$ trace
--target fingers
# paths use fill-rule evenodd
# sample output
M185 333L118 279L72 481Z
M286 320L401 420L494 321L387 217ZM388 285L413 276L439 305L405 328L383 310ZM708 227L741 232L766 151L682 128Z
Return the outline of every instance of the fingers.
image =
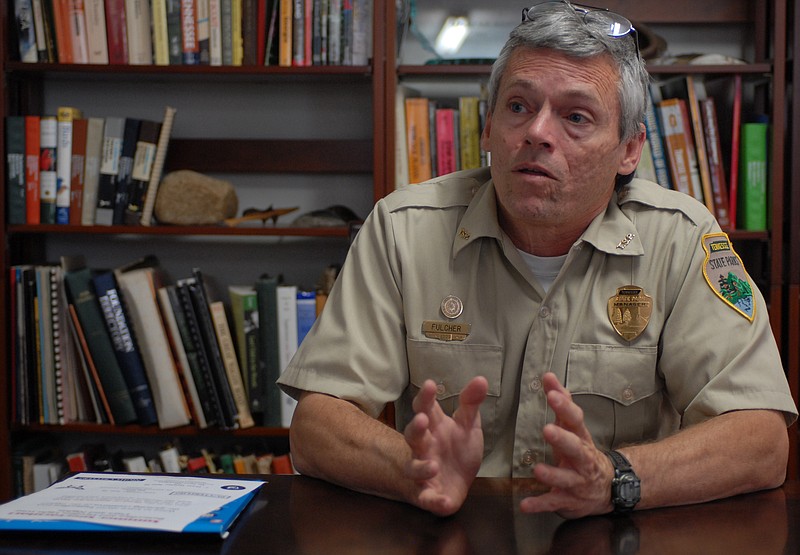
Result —
M560 383L554 374L550 373L546 373L543 377L543 384L546 392L548 404L555 414L555 424L575 434L584 441L592 442L591 435L585 425L583 410L573 401L571 393Z
M472 427L479 421L480 411L479 413L480 406L485 399L488 393L488 382L485 377L480 376L472 379L462 391L459 397L459 407L454 415L454 419L461 425L466 428Z

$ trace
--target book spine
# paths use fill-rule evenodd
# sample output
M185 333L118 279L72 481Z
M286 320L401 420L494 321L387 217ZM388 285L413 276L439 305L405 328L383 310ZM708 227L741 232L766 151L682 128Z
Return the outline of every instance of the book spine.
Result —
M768 124L759 122L749 122L741 124L741 186L739 190L739 228L746 230L768 230L767 205L768 151Z
M251 413L254 417L263 415L262 401L263 397L263 381L260 374L258 359L258 339L259 327L257 294L254 288L241 288L230 286L229 291L236 349L240 369L242 373Z
M137 416L138 423L142 425L150 425L158 423L157 416L145 369L125 311L123 307L120 295L112 272L102 272L93 276L93 281L100 306L112 341L112 345L130 394Z
M231 32L232 38L231 42L232 52L232 66L241 66L243 63L243 22L242 18L243 0L232 0L231 5Z
M169 65L179 65L183 64L182 49L181 22L181 0L165 0L166 6L166 15L167 27L168 43Z
M142 120L136 145L131 174L130 192L124 218L124 223L130 225L139 225L146 193L154 163L161 123L148 120Z
M671 181L675 189L688 195L692 196L687 149L683 125L683 119L677 99L670 99L659 103L662 126L670 167Z
M6 196L8 220L11 224L25 224L27 209L26 202L26 124L24 116L6 116L6 123Z
M85 64L89 63L89 51L84 0L69 0L69 25L70 41L72 48L72 63Z
M117 425L135 421L137 417L135 409L121 370L116 360L111 340L106 330L102 313L91 283L91 271L87 268L65 272L64 277L71 302L74 306L98 375L112 415Z
M15 31L18 39L19 51L19 59L23 62L37 62L39 57L37 45L33 8L31 0L14 0Z
M52 8L54 27L56 49L59 63L66 64L73 63L73 52L71 40L69 16L70 12L69 0L52 0Z
M459 111L460 125L459 129L460 137L461 169L472 169L481 167L480 142L481 129L479 115L479 98L475 96L459 97Z
M160 128L156 151L154 156L153 165L150 176L142 207L142 213L140 221L140 225L149 226L152 224L152 216L158 188L161 181L161 177L166 156L176 110L170 106L166 106L163 119Z
M112 225L113 221L116 195L116 184L119 171L119 165L125 127L125 118L119 117L106 117L105 121L97 199L95 225Z
M292 66L305 66L305 17L304 0L293 0L292 25Z
M40 198L41 214L40 219L42 224L55 224L57 183L56 164L56 151L58 143L58 124L56 116L41 116L40 121Z
M209 0L208 4L209 8L209 63L213 66L219 66L223 65L223 58L221 9L221 0Z
M128 47L128 63L132 65L149 65L153 63L153 53L151 33L151 22L150 5L148 0L125 0L125 12Z
M256 0L256 16L257 20L256 29L255 47L256 53L255 64L261 66L265 65L266 43L266 39L269 15L267 4L267 0Z
M167 17L167 0L152 0L151 10L152 26L152 42L153 64L165 66L170 64L170 59Z
M293 35L292 37L293 28L294 0L279 0L280 4L279 13L279 27L278 50L278 65L282 67L291 67L293 58Z
M197 33L196 8L196 0L181 0L181 31L183 64L188 65L198 65L200 61L199 49Z
M280 368L282 372L286 369L298 346L297 301L298 288L294 285L279 285L276 290L279 351ZM281 422L283 427L290 427L296 401L281 391Z
M115 195L112 220L113 225L121 225L125 223L125 213L131 193L133 164L139 132L141 124L141 120L136 118L125 118L124 130L118 165L118 170L115 181Z
M242 49L243 53L242 64L249 66L256 65L257 59L257 53L256 49L258 28L259 22L257 18L257 5L256 0L242 0Z
M68 224L70 220L69 216L71 195L71 181L72 177L71 170L73 131L73 120L80 117L80 111L76 108L63 106L58 108L57 115L57 138L56 161L56 176L57 180L56 195L56 224Z
M731 142L729 193L730 208L729 211L731 222L738 222L738 217L737 213L738 207L739 167L741 132L742 80L742 76L738 74L734 76L734 85L732 115Z
M662 187L671 188L669 173L662 136L661 127L656 109L649 88L648 90L645 115L645 123L647 139L650 145L657 181Z
M222 65L227 66L233 65L233 53L232 8L232 0L220 0L220 15L221 37Z
M40 120L39 116L25 116L25 179L26 189L25 193L26 213L26 224L39 224L41 215L40 196Z
M95 215L97 208L98 190L100 175L100 169L103 147L103 139L105 122L103 118L95 117L90 117L87 124L86 151L84 162L84 186L82 203L81 220L81 225L95 225Z
M405 99L406 123L406 135L409 163L409 183L419 183L432 178L432 172L430 154L431 150L430 143L430 127L428 111L428 99L423 97L413 97Z
M241 370L239 366L232 337L222 301L213 301L209 306L211 316L223 363L237 412L237 419L240 428L246 428L254 426L254 421L251 414L247 395L242 378Z
M352 65L359 66L364 66L368 65L371 54L371 33L372 25L371 2L368 0L352 0L353 11L352 36L351 42L352 56Z
M342 63L341 44L341 6L342 0L330 0L329 5L328 36L328 61L329 65L339 65Z
M70 168L70 181L69 224L74 225L80 225L82 217L82 207L85 177L85 166L86 142L88 127L88 120L83 118L77 118L73 122L72 154Z
M199 63L202 65L210 65L210 49L209 4L209 0L195 0L196 18L196 25L197 41L199 56Z
M88 58L89 63L94 64L109 64L108 43L108 38L106 25L105 6L105 0L85 0L85 11L87 36Z
M112 64L128 64L128 47L127 26L125 8L125 0L105 0L107 38L108 42L109 62Z
M277 314L277 292L278 278L273 276L263 276L257 280L255 285L258 307L258 365L260 378L253 387L252 396L257 399L263 416L262 425L276 427L282 426L281 411L281 392L276 383L280 375L281 370L280 365Z
M715 215L721 227L728 228L732 225L729 215L729 205L728 192L722 155L721 143L714 99L710 97L703 100L700 104L703 121L706 144L715 210Z

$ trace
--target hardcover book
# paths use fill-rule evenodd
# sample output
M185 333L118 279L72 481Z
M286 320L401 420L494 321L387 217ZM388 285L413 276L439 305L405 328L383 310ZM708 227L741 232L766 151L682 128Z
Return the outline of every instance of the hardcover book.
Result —
M97 193L97 204L95 220L95 224L108 226L112 225L114 218L114 210L116 198L116 187L119 171L119 165L125 127L125 118L109 116L105 120L100 171Z
M250 412L249 401L236 355L235 347L224 307L222 301L214 301L209 304L210 313L228 382L236 408L238 424L240 428L246 428L254 426L254 421Z
M741 125L741 159L740 166L741 185L739 189L739 214L738 221L740 229L749 230L768 230L767 205L768 159L768 136L769 124L762 122L748 122Z
M125 215L132 187L133 177L132 177L134 158L136 151L140 128L142 119L126 117L125 122L116 178L114 182L115 195L112 221L114 225L121 225L125 223Z
M9 223L14 224L25 224L27 211L26 202L26 155L25 116L6 116L6 198Z
M70 190L69 213L69 224L74 225L80 225L82 220L83 210L82 206L85 181L85 165L88 125L88 120L83 118L73 120L72 154L70 168Z
M428 109L429 103L426 97L407 97L405 101L406 132L409 172L409 183L419 183L432 178L430 128L430 122Z
M128 57L128 63L132 65L149 65L153 63L153 47L151 35L151 20L150 5L148 0L125 0L125 16L127 35Z
M84 159L84 184L82 201L81 220L81 225L94 225L98 199L98 190L100 178L100 170L103 151L103 143L105 122L103 118L97 117L90 117L87 122L86 143L86 151Z
M280 281L278 277L265 275L257 280L255 286L258 305L258 372L257 381L251 381L251 406L254 411L262 414L262 425L272 427L278 427L282 426L281 413L281 397L282 393L276 384L281 372L279 348L277 309L277 287Z
M55 224L56 218L56 198L57 186L56 163L56 150L58 142L57 116L41 116L40 121L40 197L41 215L40 219L42 224Z
M162 123L142 119L136 144L131 173L131 177L128 187L128 198L124 218L124 223L130 225L138 225L140 222L146 194L153 168L158 144L158 139Z
M108 38L106 25L105 4L105 0L84 0L85 9L87 42L88 50L88 61L92 64L109 64L108 43Z
M127 27L125 9L125 0L105 0L106 23L109 59L110 64L128 64L128 46Z
M62 106L57 109L57 137L56 160L56 224L70 224L70 218L71 184L72 178L71 168L73 152L72 148L73 138L73 121L81 117L81 111L75 107Z

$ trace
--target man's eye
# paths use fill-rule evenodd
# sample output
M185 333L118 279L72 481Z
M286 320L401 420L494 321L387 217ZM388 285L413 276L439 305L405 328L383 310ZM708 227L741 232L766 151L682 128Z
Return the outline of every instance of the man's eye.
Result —
M514 113L520 113L524 111L524 108L521 103L516 102L512 102L511 104L510 102L510 110Z
M567 118L570 122L575 123L583 123L587 120L586 119L582 114L576 113L572 113Z

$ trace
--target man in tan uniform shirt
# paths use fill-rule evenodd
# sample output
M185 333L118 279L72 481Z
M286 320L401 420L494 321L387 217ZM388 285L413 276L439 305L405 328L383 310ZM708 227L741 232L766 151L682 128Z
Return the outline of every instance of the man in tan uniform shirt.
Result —
M404 500L440 515L457 511L475 475L535 477L551 491L522 501L522 511L556 511L566 517L700 501L778 485L783 481L788 449L786 426L796 415L762 299L727 238L704 206L687 196L629 176L637 165L643 140L644 74L629 21L558 2L531 8L495 65L489 117L481 145L492 154L492 168L457 173L400 190L379 201L356 239L325 310L278 383L299 400L290 436L297 469L361 491ZM636 478L636 495L625 506L612 501L615 467L604 451L613 449L629 460ZM395 402L399 433L374 420L386 404ZM567 50L574 35L600 51ZM606 32L609 17L624 28ZM619 93L620 72L630 89Z

